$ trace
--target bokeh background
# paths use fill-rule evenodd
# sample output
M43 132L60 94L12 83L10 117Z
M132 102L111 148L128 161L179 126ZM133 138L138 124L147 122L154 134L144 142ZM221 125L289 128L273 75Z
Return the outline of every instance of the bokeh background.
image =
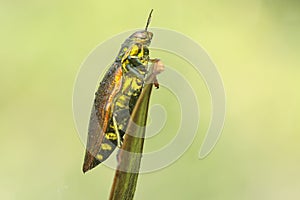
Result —
M202 119L198 133L192 146L179 160L169 167L159 171L140 175L135 199L182 199L241 200L266 199L275 200L300 198L300 144L300 125L299 62L300 44L300 2L296 0L263 0L161 1L48 1L0 1L0 85L1 89L0 108L0 152L1 156L0 179L0 198L5 200L54 199L107 199L115 172L103 165L84 175L81 171L84 152L84 147L79 138L73 121L72 104L72 92L77 73L83 60L98 44L114 35L127 30L143 27L150 8L155 9L151 26L173 29L189 36L205 48L217 66L223 79L227 98L227 110L225 126L221 138L212 153L202 161L198 159L199 149L203 140L210 116L209 97L204 86L199 88L201 97L203 88ZM160 145L161 141L157 135L146 147L150 149ZM153 99L163 103L167 100L155 95ZM171 139L172 129L170 124L166 138ZM175 124L174 120L171 116L168 123Z

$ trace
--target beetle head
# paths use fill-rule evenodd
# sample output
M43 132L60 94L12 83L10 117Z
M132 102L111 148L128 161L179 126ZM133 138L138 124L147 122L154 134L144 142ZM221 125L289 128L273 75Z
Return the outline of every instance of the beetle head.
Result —
M153 35L153 33L147 30L151 20L151 16L153 11L153 8L150 12L150 13L147 20L146 26L144 30L138 31L134 33L128 38L127 43L138 43L148 45L146 46L150 45Z
M143 31L138 31L132 34L129 38L132 42L137 43L145 44L146 45L150 45L153 35L153 33L146 30L141 30Z

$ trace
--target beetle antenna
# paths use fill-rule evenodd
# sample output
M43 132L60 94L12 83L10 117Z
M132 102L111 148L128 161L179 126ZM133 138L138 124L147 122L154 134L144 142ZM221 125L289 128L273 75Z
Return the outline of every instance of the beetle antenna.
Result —
M151 17L153 10L152 8L148 17L147 23L145 29L147 31L149 25L151 20Z

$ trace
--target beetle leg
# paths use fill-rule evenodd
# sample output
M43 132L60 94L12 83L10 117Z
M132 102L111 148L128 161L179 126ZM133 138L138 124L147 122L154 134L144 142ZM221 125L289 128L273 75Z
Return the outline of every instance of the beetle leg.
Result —
M127 65L128 70L136 75L138 78L142 79L145 77L143 75L139 73L136 69L133 68L129 65Z
M130 63L134 66L136 67L141 66L143 66L143 64L138 56L135 56L129 55L127 58Z
M117 135L117 145L120 149L121 147L122 144L121 143L121 136L118 129L116 119L114 115L113 117L113 123L115 131Z

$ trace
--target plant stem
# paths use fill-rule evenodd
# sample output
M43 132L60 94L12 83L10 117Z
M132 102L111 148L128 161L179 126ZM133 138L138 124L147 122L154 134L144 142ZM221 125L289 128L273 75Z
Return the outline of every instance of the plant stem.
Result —
M126 132L122 147L119 154L119 164L115 174L114 180L111 191L109 200L132 200L134 195L137 183L139 172L141 160L143 150L145 131L145 127L146 123L150 97L151 92L153 83L151 82L145 85L132 113L130 122L129 123Z

